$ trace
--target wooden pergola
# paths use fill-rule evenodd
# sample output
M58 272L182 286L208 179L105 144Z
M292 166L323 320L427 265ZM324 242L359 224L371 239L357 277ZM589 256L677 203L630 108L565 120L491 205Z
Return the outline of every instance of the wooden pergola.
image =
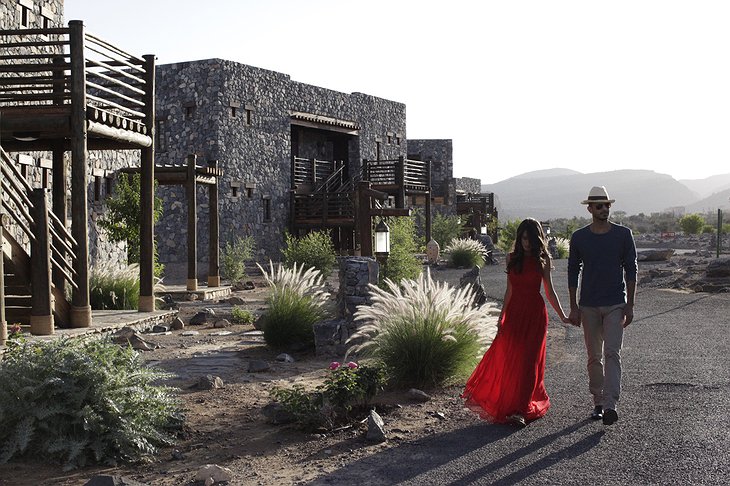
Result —
M207 281L208 287L219 287L221 283L219 259L219 216L218 193L218 178L223 174L216 161L211 161L205 166L197 166L197 155L192 154L187 157L187 164L178 166L156 166L154 176L159 185L181 185L185 187L187 206L187 274L186 287L188 291L194 291L198 289L197 270L197 186L201 184L208 187L209 203L209 265ZM140 168L126 168L121 171L129 173L139 172ZM141 249L141 251L155 251L151 249Z

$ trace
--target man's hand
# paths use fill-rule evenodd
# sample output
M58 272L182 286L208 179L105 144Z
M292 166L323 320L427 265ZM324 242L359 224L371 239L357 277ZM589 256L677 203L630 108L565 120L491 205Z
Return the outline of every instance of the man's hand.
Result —
M623 327L625 328L629 325L630 325L633 320L634 316L633 308L633 304L626 304L624 307L623 311L624 319Z
M581 313L579 309L577 308L571 308L571 310L569 316L569 322L575 326L580 327L581 323Z

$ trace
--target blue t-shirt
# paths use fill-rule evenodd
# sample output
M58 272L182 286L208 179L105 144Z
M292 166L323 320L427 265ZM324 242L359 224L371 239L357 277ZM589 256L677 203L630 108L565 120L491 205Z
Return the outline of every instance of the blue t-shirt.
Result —
M611 227L608 232L600 234L593 233L588 225L574 232L570 240L568 267L568 282L570 288L577 288L579 276L582 272L579 305L591 307L610 306L626 302L625 282L635 282L637 277L636 248L631 229L614 223L610 223Z

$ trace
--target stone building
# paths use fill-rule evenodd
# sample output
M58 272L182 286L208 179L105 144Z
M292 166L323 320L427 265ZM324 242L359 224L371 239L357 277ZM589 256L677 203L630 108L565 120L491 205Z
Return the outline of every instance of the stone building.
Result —
M405 104L360 93L342 93L295 81L285 74L219 59L211 59L157 66L157 165L183 165L188 154L196 154L199 164L216 160L223 174L219 179L220 236L222 245L238 236L254 236L260 257L278 259L284 242L283 233L290 225L291 212L290 203L293 184L293 165L300 160L344 164L347 179L358 174L363 159L374 160L396 159L407 155ZM164 215L156 230L160 259L169 267L185 261L186 247L180 230L185 228L186 217L183 188L162 187L157 191L164 201ZM199 248L205 248L208 222L202 217L199 222ZM201 192L198 196L202 206L207 203L207 195Z

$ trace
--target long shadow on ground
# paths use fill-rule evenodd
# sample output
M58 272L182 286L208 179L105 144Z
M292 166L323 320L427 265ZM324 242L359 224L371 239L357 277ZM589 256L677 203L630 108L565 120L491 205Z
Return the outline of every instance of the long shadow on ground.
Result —
M390 449L350 464L339 470L308 484L313 486L337 484L342 485L358 484L379 485L397 484L410 481L419 476L424 476L432 472L433 476L428 481L440 484L470 484L496 473L500 475L499 483L513 484L531 476L558 462L578 456L600 443L603 431L593 433L565 446L556 443L589 424L586 419L562 429L538 438L521 447L512 450L519 441L511 441L507 444L496 444L518 432L513 426L478 424ZM489 460L489 455L485 454L484 461L470 461L471 466L468 471L459 465L457 479L452 470L448 478L440 477L443 473L436 470L467 455L477 453L485 447L504 449L504 454L497 459ZM515 466L520 460L536 453L544 453L540 459L521 468Z

